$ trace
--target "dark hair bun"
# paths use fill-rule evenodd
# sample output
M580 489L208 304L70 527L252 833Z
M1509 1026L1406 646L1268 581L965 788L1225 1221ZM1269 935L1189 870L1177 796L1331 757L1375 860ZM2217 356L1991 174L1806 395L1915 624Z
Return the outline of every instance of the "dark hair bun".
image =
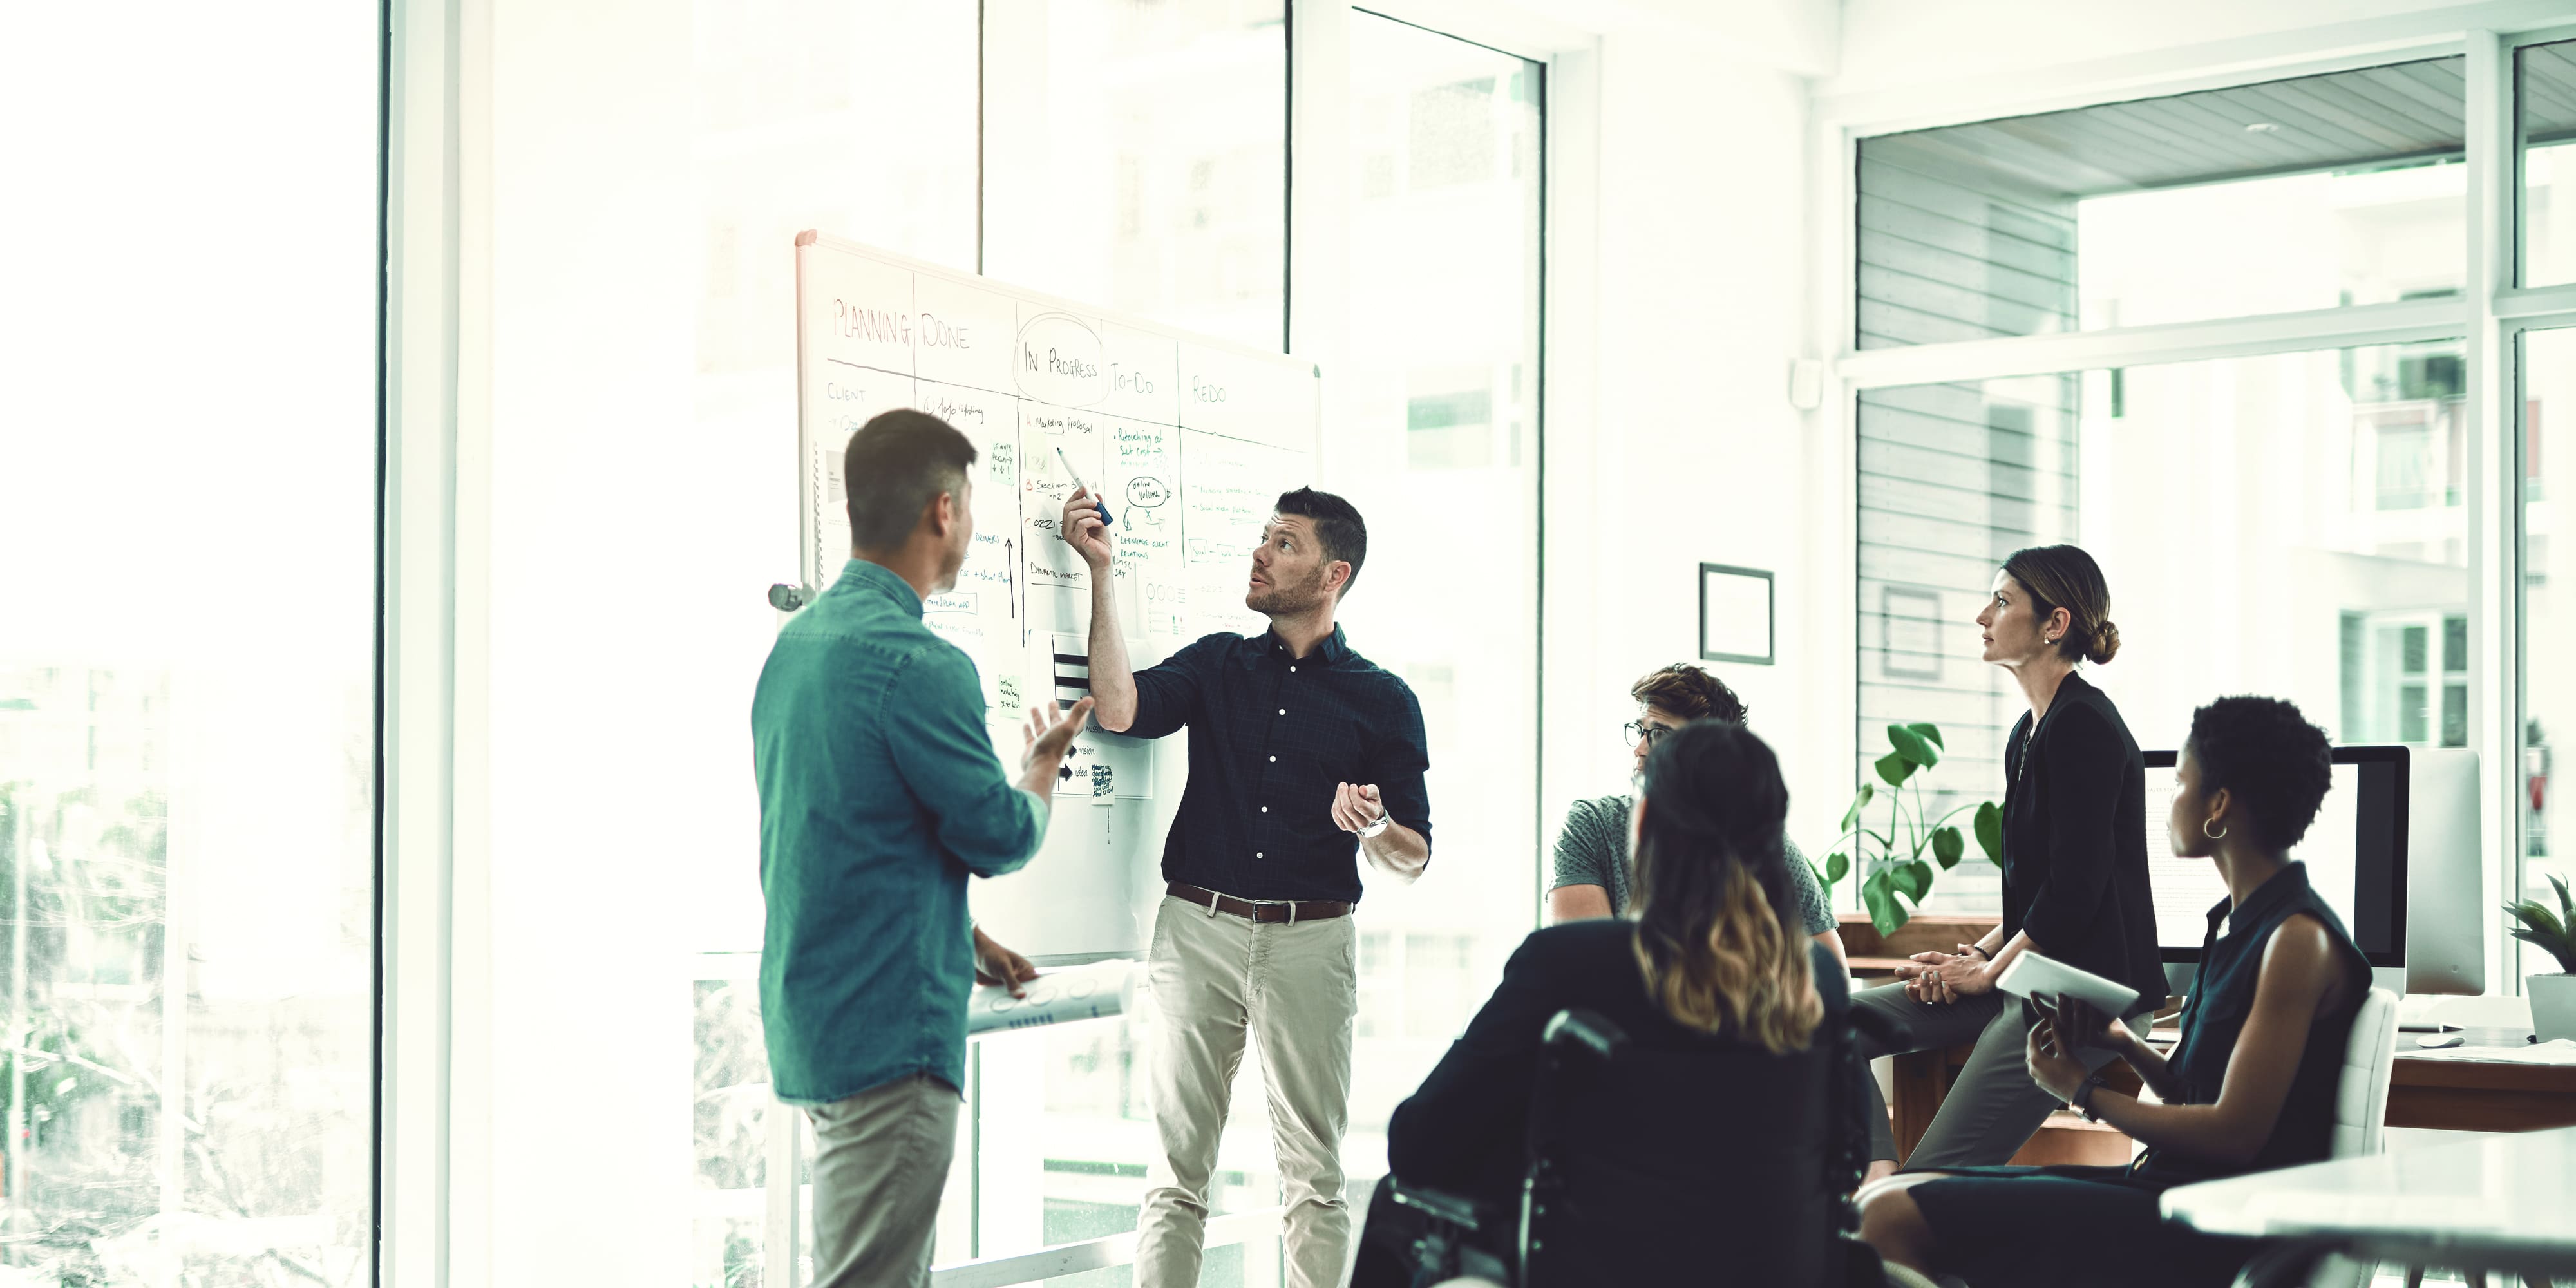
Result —
M2105 619L2094 632L2085 656L2095 664L2106 664L2113 660L2120 646L2120 637L2116 624Z

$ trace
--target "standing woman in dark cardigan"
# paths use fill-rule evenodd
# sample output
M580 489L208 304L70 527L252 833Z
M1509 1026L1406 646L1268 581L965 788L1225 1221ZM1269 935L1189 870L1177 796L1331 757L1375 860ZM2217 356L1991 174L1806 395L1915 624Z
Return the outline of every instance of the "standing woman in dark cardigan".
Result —
M2166 995L2148 882L2143 756L2112 701L2075 671L2079 659L2108 664L2120 645L2104 579L2094 559L2074 545L2019 550L2006 561L1978 618L1986 660L2011 671L2031 706L2007 739L2003 831L2003 914L1998 928L1953 954L1923 952L1896 970L1901 982L1858 993L1853 1005L1875 1009L1910 1026L1916 1049L1937 1049L1973 1040L1974 1052L1906 1163L1909 1170L2003 1164L2039 1129L2059 1102L2033 1083L2024 1066L2026 1009L1994 989L1994 980L2026 949L2138 989L2141 1027ZM1883 1108L1873 1118L1873 1180L1894 1170L1896 1151ZM2093 1068L2109 1061L2108 1051L2082 1053ZM1892 1053L1863 1040L1869 1055Z

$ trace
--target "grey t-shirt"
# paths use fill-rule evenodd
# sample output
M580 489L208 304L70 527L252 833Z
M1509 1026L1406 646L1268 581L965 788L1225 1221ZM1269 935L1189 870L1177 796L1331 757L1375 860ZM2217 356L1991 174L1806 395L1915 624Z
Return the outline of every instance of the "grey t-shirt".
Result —
M1600 885L1607 890L1613 916L1624 912L1629 901L1628 823L1634 797L1622 795L1577 801L1570 808L1556 845L1554 888L1579 884ZM1813 868L1795 843L1783 837L1790 879L1807 935L1816 935L1834 929L1837 923Z

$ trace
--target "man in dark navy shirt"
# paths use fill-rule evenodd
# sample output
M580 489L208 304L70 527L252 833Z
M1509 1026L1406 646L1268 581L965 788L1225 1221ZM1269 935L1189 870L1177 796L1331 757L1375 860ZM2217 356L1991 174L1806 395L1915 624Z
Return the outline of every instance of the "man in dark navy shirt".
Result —
M1192 1288L1198 1281L1210 1180L1236 1068L1250 1034L1263 1061L1286 1214L1283 1236L1291 1288L1329 1288L1339 1281L1349 1234L1339 1150L1346 1121L1357 992L1353 911L1361 893L1357 856L1408 882L1430 861L1425 738L1419 705L1406 683L1350 650L1333 616L1366 558L1366 525L1345 499L1304 488L1282 495L1249 566L1246 606L1271 620L1263 635L1210 634L1141 673L1132 671L1113 598L1114 541L1089 493L1077 491L1064 508L1060 531L1091 568L1090 682L1102 728L1155 738L1189 727L1189 778L1161 864L1167 884L1148 963L1157 1034L1150 1069L1160 1150L1139 1217L1136 1283L1142 1288Z

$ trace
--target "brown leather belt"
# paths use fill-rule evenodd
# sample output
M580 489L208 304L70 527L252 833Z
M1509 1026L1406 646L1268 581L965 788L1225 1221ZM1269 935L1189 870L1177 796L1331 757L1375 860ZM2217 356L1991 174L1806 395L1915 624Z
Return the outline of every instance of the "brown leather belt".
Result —
M1344 917L1353 910L1354 904L1345 901L1317 900L1286 902L1251 902L1192 885L1174 882L1167 885L1167 894L1197 905L1260 923L1293 923Z

